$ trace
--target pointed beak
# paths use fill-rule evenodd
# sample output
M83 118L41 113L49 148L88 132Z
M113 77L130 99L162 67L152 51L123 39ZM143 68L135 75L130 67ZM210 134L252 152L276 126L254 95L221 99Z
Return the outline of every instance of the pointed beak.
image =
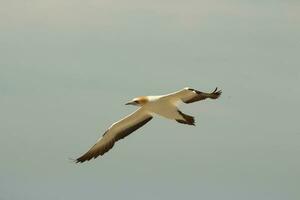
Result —
M136 105L136 102L132 101L128 102L124 105Z

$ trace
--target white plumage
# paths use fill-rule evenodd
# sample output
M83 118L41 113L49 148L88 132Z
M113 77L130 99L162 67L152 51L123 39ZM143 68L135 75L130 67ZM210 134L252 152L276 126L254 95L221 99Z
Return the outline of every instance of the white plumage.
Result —
M201 92L197 90L189 88L185 88L179 91L165 95L155 96L144 96L135 98L131 101L125 105L135 105L141 107L133 113L118 121L111 125L101 138L99 138L95 145L90 148L90 150L76 160L76 162L84 162L97 157L104 154L108 151L114 146L115 142L127 136L131 133L144 125L152 119L155 114L159 115L168 119L175 120L180 123L185 124L191 125L195 125L194 117L185 114L180 111L177 106L181 102L190 103L206 99L207 98L216 99L221 95L221 91L216 89L211 93L207 93Z

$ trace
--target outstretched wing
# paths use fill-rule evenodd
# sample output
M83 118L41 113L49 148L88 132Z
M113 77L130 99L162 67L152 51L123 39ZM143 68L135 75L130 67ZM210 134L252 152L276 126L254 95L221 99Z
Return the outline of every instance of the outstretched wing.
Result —
M148 113L143 110L145 109L140 108L140 109L136 111L130 115L115 123L109 127L109 128L97 142L94 146L92 146L90 150L80 157L75 160L78 164L79 161L81 163L89 160L93 158L97 158L100 155L102 155L109 151L114 145L115 142L127 136L150 121L153 117Z
M202 92L191 88L185 88L181 90L170 94L165 96L164 98L168 98L172 101L176 102L181 101L185 103L192 103L194 102L203 100L207 98L216 99L221 95L222 91L217 88L215 88L215 90L213 92L209 93Z

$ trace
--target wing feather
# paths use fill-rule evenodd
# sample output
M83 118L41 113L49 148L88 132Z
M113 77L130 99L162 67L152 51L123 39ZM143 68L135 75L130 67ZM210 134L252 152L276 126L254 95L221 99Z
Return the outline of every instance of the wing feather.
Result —
M111 126L109 128L97 142L95 145L90 148L90 150L80 157L75 160L78 164L79 161L81 163L103 155L111 149L118 140L122 139L130 134L150 121L153 117L142 109L140 107L140 109L130 115L115 123Z
M202 92L194 89L189 88L188 90L194 93L193 96L183 97L182 100L184 103L192 103L194 102L203 100L207 98L216 99L221 95L222 91L217 88L215 88L215 90L213 92L209 93Z
M191 88L185 88L181 90L165 96L165 98L167 98L176 103L179 101L181 101L188 104L188 103L192 103L194 102L203 100L207 98L216 99L221 95L222 91L217 88L215 88L215 90L213 92L209 93L202 92Z

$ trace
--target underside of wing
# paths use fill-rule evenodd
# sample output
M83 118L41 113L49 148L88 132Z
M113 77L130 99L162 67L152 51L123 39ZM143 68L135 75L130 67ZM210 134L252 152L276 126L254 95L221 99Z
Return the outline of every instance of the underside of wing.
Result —
M145 113L139 109L137 111L112 125L89 151L80 157L76 159L77 164L79 162L81 163L103 155L111 149L118 140L122 139L130 134L147 123L148 122L153 118L150 114Z

